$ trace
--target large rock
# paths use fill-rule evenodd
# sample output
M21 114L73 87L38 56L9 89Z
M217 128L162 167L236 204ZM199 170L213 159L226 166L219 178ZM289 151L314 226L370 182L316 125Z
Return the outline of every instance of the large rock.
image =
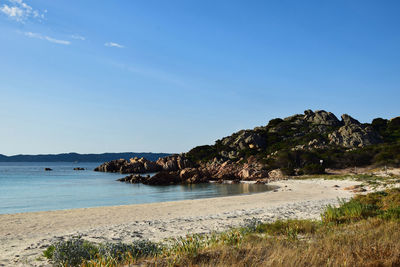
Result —
M284 178L285 176L281 170L279 169L275 169L268 172L268 177L272 180L278 180Z
M124 159L115 160L108 162L102 164L94 169L95 171L110 172L119 172L124 174L133 173L131 174L141 173L145 173L158 172L163 170L166 171L175 171L186 168L195 166L194 164L183 155L174 155L158 159L157 162L150 161L144 158L131 158L129 161Z
M194 164L182 154L181 155L175 154L176 155L166 156L168 157L159 158L156 163L158 165L165 171L175 171L183 169L188 168L194 167Z
M389 120L390 123L392 127L396 127L396 128L400 127L400 116L398 117L396 117Z
M327 136L331 144L339 145L340 146L350 148L359 147L363 147L369 145L380 143L382 141L380 136L374 131L372 127L368 125L356 124L348 124L341 127L336 131L335 131Z
M151 177L149 175L145 177L144 177L139 174L132 174L122 178L116 180L121 182L136 183L145 183L147 178Z
M208 182L212 179L209 173L201 168L186 168L181 170L175 171L162 171L151 177L145 179L144 184L153 185L162 185L185 184L192 184Z
M359 147L363 147L369 145L380 143L382 140L381 138L374 130L370 125L363 125L357 120L346 114L341 115L343 126L337 130L328 135L328 138L331 144L335 144L341 146L349 148Z
M250 130L242 130L230 136L223 138L221 141L223 146L228 146L234 150L238 150L253 149L265 148L267 144L266 142L266 138L256 131Z
M309 122L315 124L333 126L339 126L342 124L341 123L333 113L324 111L325 110L318 110L314 112L311 110L306 110L304 113L304 119Z
M178 184L182 183L182 181L179 176L179 173L175 172L170 172L162 171L153 176L148 175L145 177L138 174L132 174L123 178L116 180L118 181L131 183L133 184L140 183L148 185L167 185Z
M251 163L240 164L233 162L227 161L223 163L209 163L199 168L201 171L201 177L205 177L210 180L256 180L262 178L268 178L268 173L262 168L264 167L255 161Z
M300 114L297 114L290 116L283 119L285 121L290 122L294 124L302 124L304 121L304 115Z
M195 168L191 167L175 171L162 171L150 177L151 176L144 177L137 174L133 174L117 180L119 181L133 183L141 183L149 185L162 185L185 184L190 184L203 183L211 181L217 181L221 182L225 180L235 181L244 180L255 180L268 178L268 174L257 162L241 164L238 164L227 161L222 164L218 162L209 163Z
M178 184L182 183L182 180L181 180L178 172L174 171L175 172L162 171L147 179L146 180L144 183L150 185L169 185Z
M160 171L161 167L156 163L143 158L133 158L128 161L124 159L115 160L108 162L102 164L94 169L94 171L109 172L118 172L123 174L134 173L148 173Z
M95 168L94 171L109 172L120 172L121 168L127 164L128 164L128 161L124 159L118 159L120 160L115 160L108 162L106 162Z
M192 184L208 182L213 179L212 178L212 177L208 171L204 170L201 168L188 168L180 171L179 175L182 181L187 184Z
M344 125L360 125L361 123L357 120L353 118L349 115L348 114L344 114L340 117L342 118L342 123L343 121Z

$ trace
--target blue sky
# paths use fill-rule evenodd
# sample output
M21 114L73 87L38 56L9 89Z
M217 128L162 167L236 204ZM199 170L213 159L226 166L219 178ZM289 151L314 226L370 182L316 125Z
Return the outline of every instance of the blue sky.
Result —
M92 153L129 151L184 152L197 145L211 144L218 139L240 129L264 125L272 118L285 117L309 109L323 109L334 112L337 116L348 113L363 122L369 122L376 117L389 118L400 115L400 1L339 1L228 1L218 0L188 1L118 0L114 1L14 0L0 0L0 113L2 125L0 133L0 154L28 154L69 152Z

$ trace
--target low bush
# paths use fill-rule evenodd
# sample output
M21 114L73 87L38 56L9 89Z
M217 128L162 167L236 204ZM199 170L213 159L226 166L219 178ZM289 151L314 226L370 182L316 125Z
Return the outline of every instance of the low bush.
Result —
M93 259L96 255L99 249L94 245L78 237L65 241L60 241L49 247L46 250L43 254L54 263L55 266L79 266L85 261Z
M70 267L83 265L90 266L99 261L103 263L106 262L109 264L114 263L119 263L136 259L142 257L155 256L161 252L163 248L159 244L148 241L135 241L131 244L115 243L96 244L84 240L79 237L74 237L69 240L58 242L50 246L43 252L43 256L47 258L56 266L70 266Z

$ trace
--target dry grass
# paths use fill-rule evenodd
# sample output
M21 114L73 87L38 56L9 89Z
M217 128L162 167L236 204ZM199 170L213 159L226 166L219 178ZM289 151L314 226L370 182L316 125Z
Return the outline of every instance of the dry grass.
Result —
M316 232L303 235L295 239L289 238L286 234L275 236L266 235L264 236L251 234L238 246L218 245L214 247L201 250L195 257L183 257L174 262L167 259L157 259L148 264L154 266L275 266L400 266L400 223L393 221L387 221L380 219L374 218L356 223L329 227L323 226Z

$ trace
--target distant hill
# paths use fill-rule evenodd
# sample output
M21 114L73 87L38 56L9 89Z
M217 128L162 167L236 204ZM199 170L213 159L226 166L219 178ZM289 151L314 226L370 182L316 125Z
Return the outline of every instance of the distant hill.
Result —
M193 148L189 152L171 156L158 161L155 167L146 162L115 161L106 163L95 169L99 171L129 173L142 173L147 171L145 165L164 170L153 176L147 177L132 175L125 177L121 181L133 183L141 183L153 185L185 184L202 183L210 181L237 180L279 179L286 176L320 174L324 173L328 167L336 169L363 166L387 166L400 167L400 117L389 119L376 118L370 123L362 123L347 114L342 114L340 121L333 113L322 110L307 110L302 114L297 114L283 119L277 118L270 120L267 125L240 131L216 141L214 145L204 145Z
M127 152L122 153L114 153L92 154L87 154L69 153L57 154L35 155L18 155L10 156L0 155L0 162L76 162L102 162L109 161L117 159L129 159L135 157L143 157L151 161L156 161L158 158L172 155L167 153L149 153L145 152L141 153Z
M340 121L333 113L322 110L315 111L307 110L302 114L297 114L283 119L277 118L269 121L267 125L248 130L242 130L216 141L214 145L205 145L196 147L185 154L192 162L206 164L206 163L232 161L238 163L245 163L249 158L263 164L263 168L268 170L278 168L283 169L291 175L296 170L302 170L299 172L318 172L326 168L342 168L358 166L374 165L379 166L383 165L400 166L400 117L389 119L376 118L370 123L361 123L347 114L343 114Z
M370 123L362 123L347 114L342 114L340 121L333 113L322 110L307 110L302 114L298 114L285 118L276 118L269 121L267 125L257 127L253 129L242 130L216 141L214 145L204 145L195 147L188 152L161 159L154 165L144 161L114 161L103 164L94 170L98 171L128 173L134 173L153 172L147 169L159 169L164 170L151 177L131 175L120 180L132 183L141 183L153 185L185 184L202 183L210 181L237 180L279 179L286 176L320 174L324 173L328 167L336 169L363 166L387 166L400 167L400 117L389 119L376 118Z

